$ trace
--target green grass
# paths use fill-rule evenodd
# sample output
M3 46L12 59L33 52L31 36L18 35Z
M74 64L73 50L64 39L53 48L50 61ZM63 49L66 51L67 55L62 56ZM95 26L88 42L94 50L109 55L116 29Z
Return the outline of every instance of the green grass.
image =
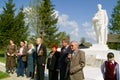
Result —
M0 62L1 62L5 63L6 61L5 56L5 52L4 51L0 51Z
M0 80L4 78L10 77L11 76L7 73L0 71Z
M0 62L1 62L5 63L6 61L5 56L5 52L0 50ZM7 73L0 71L0 80L4 78L10 77L11 76Z
M5 57L0 57L0 62L5 63L6 61Z

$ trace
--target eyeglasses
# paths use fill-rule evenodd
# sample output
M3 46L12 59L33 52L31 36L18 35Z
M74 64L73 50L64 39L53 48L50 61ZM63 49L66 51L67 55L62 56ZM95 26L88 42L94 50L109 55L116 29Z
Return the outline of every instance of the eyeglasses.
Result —
M69 45L72 47L73 47L73 45Z

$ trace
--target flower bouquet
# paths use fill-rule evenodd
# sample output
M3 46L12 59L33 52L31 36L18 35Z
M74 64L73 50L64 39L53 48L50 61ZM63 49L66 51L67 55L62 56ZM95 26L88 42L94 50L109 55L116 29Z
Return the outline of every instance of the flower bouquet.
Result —
M43 54L43 49L41 48L38 53L38 56L42 56Z
M16 56L21 56L23 54L17 53Z

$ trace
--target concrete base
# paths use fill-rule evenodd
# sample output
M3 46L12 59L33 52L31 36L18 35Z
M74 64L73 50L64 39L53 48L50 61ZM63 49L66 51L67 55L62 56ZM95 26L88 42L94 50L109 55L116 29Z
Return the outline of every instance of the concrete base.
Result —
M113 52L115 56L115 60L119 63L120 63L120 51L114 50L109 49L107 46L107 45L93 44L93 46L87 49L80 49L83 50L85 52L86 58L86 65L96 67L100 67L102 63L106 60L107 60L107 55L109 52Z
M109 49L107 45L98 44L94 44L88 49L93 50L109 50Z

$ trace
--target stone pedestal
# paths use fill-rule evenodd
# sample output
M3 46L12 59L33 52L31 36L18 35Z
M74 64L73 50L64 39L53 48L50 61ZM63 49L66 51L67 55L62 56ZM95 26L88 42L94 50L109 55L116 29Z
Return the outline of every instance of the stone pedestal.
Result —
M109 50L108 46L106 45L98 44L94 44L88 49L93 50L102 51Z
M80 49L83 50L85 52L86 58L86 65L96 67L100 67L102 63L106 60L107 60L107 55L109 52L113 52L115 56L115 60L120 64L120 51L113 50L109 49L107 45L96 44L92 44L94 45L89 48L85 49Z

